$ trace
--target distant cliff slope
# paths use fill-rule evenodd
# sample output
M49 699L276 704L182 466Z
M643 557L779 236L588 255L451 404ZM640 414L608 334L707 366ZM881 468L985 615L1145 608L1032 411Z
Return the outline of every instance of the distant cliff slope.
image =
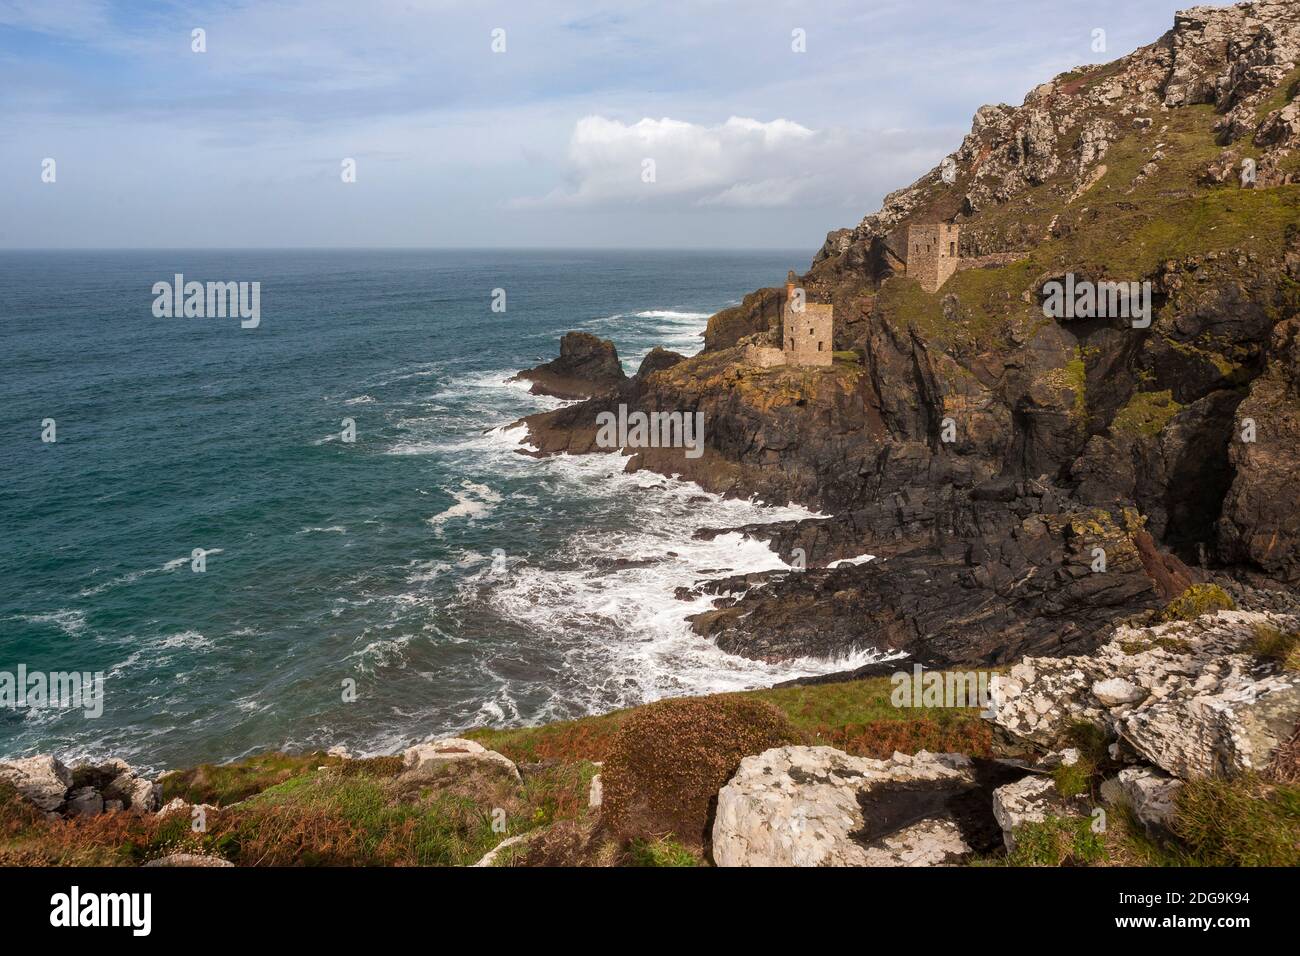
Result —
M629 449L631 467L682 475L718 492L808 503L835 517L760 529L788 559L801 548L811 571L699 584L720 599L696 627L734 652L769 659L891 645L945 662L1004 661L1029 653L1078 653L1117 618L1161 606L1192 583L1214 577L1247 604L1289 604L1300 577L1300 142L1300 0L1184 10L1160 40L1110 64L1077 68L1033 90L1020 107L982 106L957 151L852 229L833 231L801 282L811 300L835 304L837 362L830 369L756 369L742 364L743 344L776 342L781 309L778 291L764 288L711 318L701 355L627 381L616 394L529 419L530 439L542 453L596 451L595 415L622 402L643 410L704 412L705 453L689 460L677 449ZM957 223L961 268L933 295L898 267L898 237L908 225ZM1051 290L1109 282L1149 291L1149 316L1071 306L1044 313ZM825 571L826 563L865 552L882 560Z

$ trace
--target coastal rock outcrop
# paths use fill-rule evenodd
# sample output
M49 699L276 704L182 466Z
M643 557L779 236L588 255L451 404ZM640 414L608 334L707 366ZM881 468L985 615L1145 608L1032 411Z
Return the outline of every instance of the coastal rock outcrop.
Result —
M1292 144L1300 36L1300 0L1264 1L1180 12L1167 35L1110 64L1081 66L1031 90L1020 106L985 105L953 154L851 229L833 231L799 283L811 301L833 304L835 362L818 370L757 367L745 345L776 343L781 333L781 290L763 288L710 318L703 353L630 379L617 393L524 420L538 455L597 453L596 416L619 403L647 412L703 414L704 448L692 458L678 448L622 448L629 468L680 476L716 493L815 507L820 517L747 531L808 572L698 583L691 592L718 596L693 625L728 651L767 660L902 648L932 663L1010 662L1026 654L1077 654L1091 649L1115 623L1160 606L1209 574L1294 587L1300 579L1300 518L1292 503L1300 470L1300 191L1300 152ZM935 223L959 224L958 269L937 293L926 292L901 264L896 249L905 229ZM1054 313L1045 307L1047 283L1077 280L1101 288L1113 282L1147 297L1142 315ZM878 560L826 574L827 564L867 554Z
M1123 626L1094 655L1059 658L1027 658L990 681L990 719L1010 734L1047 749L1065 745L1078 721L1099 726L1142 760L1184 780L1262 770L1276 749L1290 737L1300 720L1300 673L1268 667L1251 651L1261 629L1295 630L1297 618L1263 613L1220 611L1197 618L1142 628Z
M56 812L62 808L73 781L72 774L62 762L50 755L37 755L30 757L0 762L0 779L12 785L18 793L33 805L46 812Z
M773 749L744 759L734 777L719 791L712 840L713 859L720 866L926 866L956 864L974 852L988 851L1000 835L989 806L992 787L1024 771L953 754L895 754L889 761L854 757L829 747L792 746Z
M559 358L520 373L514 378L533 383L530 392L569 400L584 399L615 394L626 378L613 343L586 332L573 331L566 334L561 338Z
M0 780L8 783L31 804L44 811L68 817L94 816L106 811L127 810L138 813L154 813L160 807L161 785L146 778L124 761L113 759L98 763L82 763L70 769L53 755L36 755L31 757L0 762Z

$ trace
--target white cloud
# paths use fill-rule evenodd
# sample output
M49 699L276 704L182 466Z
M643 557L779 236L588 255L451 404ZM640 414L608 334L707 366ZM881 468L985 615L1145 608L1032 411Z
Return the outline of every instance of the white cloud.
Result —
M733 116L720 125L706 126L668 118L646 119L630 124L596 115L581 118L575 125L568 148L569 186L555 189L542 198L517 200L517 205L582 205L678 198L703 204L758 206L786 204L797 198L801 176L798 172L800 152L819 140L819 134L786 118L767 122ZM648 183L643 175L647 161L654 161L654 180Z
M881 168L898 165L916 169L917 153L931 153L930 136L902 131L873 135L862 131L814 130L784 117L767 122L734 115L721 124L709 126L669 118L641 120L630 124L593 114L576 122L569 141L565 183L542 196L514 199L510 207L609 206L632 203L653 203L679 207L771 208L843 201L846 194L875 189ZM647 159L654 162L654 180L648 183L643 175Z

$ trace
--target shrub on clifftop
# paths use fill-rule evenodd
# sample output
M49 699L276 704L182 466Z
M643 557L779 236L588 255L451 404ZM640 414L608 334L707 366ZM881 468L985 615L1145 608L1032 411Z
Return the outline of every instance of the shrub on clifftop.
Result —
M1221 610L1235 610L1235 603L1223 588L1213 584L1193 584L1178 597L1171 601L1160 614L1158 620L1164 622L1180 620L1193 620L1203 614Z
M618 731L602 771L604 793L603 812L605 821L621 838L652 839L672 835L685 846L700 847L706 845L717 792L734 775L742 758L776 747L800 742L798 734L785 715L767 703L738 697L666 700L637 711Z

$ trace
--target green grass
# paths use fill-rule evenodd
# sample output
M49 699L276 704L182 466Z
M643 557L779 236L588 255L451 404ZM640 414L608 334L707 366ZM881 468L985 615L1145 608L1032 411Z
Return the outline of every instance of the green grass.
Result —
M1006 855L1005 864L1011 866L1037 866L1094 865L1107 861L1107 852L1104 835L1092 831L1092 818L1054 817L1049 816L1044 821L1025 824L1015 829L1015 849Z
M332 757L320 752L292 755L279 752L268 752L226 764L206 764L167 775L163 778L163 802L179 797L189 802L228 806L291 778L310 772L323 765L336 765L342 762L340 758Z
M670 839L661 839L653 841L638 840L631 843L628 849L628 864L637 867L699 867L704 865L704 861L690 849Z
M1172 830L1186 848L1181 853L1188 864L1210 866L1300 866L1300 787L1266 784L1256 777L1249 776L1232 780L1214 779L1189 781L1181 789L1176 800L1176 814Z
M766 701L785 713L795 728L803 732L810 743L836 746L852 753L886 758L896 749L905 752L950 750L985 755L992 744L987 723L978 717L978 708L896 708L891 701L893 686L888 677L862 681L749 691L734 695ZM612 737L633 711L625 710L598 716L528 728L471 730L464 735L519 762L564 759L605 760Z
M1171 389L1157 392L1136 392L1115 415L1110 426L1112 433L1124 436L1154 436L1159 434L1173 417L1181 410L1182 406L1173 400Z
M1080 758L1072 765L1062 764L1054 770L1053 775L1057 791L1065 798L1092 793L1100 779L1102 767L1107 763L1109 738L1103 727L1084 721L1075 720L1072 724L1067 735L1070 746L1078 750Z

